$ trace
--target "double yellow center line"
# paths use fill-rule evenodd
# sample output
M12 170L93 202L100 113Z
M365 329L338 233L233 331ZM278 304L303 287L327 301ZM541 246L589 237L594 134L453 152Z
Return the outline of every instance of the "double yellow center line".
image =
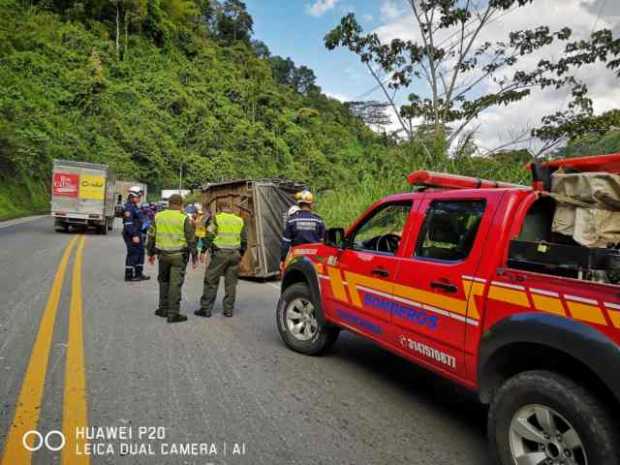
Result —
M75 455L76 447L81 448L75 437L76 427L88 427L87 406L87 397L83 333L82 284L81 274L85 236L76 236L67 244L57 270L34 344L17 403L13 420L5 442L1 465L31 465L32 458L33 439L37 438L27 432L37 431L40 415L50 352L55 324L68 262L76 243L78 244L73 266L66 361L62 429L66 443L61 452L61 465L90 465L89 455ZM48 433L41 430L40 434L44 437ZM56 437L53 447L59 445ZM26 436L28 440L26 449L24 442Z

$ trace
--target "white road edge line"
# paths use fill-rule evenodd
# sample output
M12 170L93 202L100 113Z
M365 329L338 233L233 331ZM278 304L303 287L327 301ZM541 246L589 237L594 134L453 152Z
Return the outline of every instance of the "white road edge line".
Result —
M8 227L17 225L32 222L45 217L47 217L50 215L35 215L37 216L33 216L18 218L1 222L0 223L0 229L3 229Z

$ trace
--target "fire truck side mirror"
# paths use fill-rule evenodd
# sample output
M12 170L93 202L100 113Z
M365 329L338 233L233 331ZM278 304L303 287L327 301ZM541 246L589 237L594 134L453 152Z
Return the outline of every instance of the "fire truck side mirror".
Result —
M326 245L340 249L343 249L345 246L345 232L343 228L331 228L327 230L326 242L325 240Z

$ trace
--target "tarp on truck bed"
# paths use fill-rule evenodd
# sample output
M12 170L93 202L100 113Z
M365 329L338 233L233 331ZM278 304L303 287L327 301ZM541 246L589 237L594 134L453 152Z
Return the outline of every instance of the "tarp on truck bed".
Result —
M274 180L261 181L245 180L237 180L214 184L209 184L203 188L203 206L211 212L215 213L218 199L227 200L232 207L239 212L246 225L248 236L248 249L240 265L240 276L244 277L263 278L273 277L279 273L280 250L281 240L288 209L295 203L294 194L305 188L303 184L288 181Z
M570 236L578 243L587 247L599 247L604 248L611 244L620 244L620 175L616 174L591 172L585 173L564 173L556 172L553 176L552 192L558 204L554 217L552 229L555 232Z

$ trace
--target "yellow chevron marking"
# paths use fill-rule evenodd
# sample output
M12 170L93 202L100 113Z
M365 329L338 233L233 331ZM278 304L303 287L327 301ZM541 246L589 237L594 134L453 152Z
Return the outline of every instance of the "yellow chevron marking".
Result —
M474 319L479 320L480 316L480 313L477 307L476 296L483 296L486 284L481 282L470 280L462 277L463 286L465 294L467 297L467 301L468 317Z
M445 296L432 292L381 280L350 272L345 272L345 278L349 285L349 289L352 303L359 308L363 306L357 287L359 285L386 293L391 293L398 297L416 302L433 306L453 312L466 317L467 301Z
M325 273L324 265L323 264L319 262L315 262L314 265L314 267L316 271L319 275L324 275Z
M488 297L490 299L497 300L515 305L529 308L530 306L529 301L525 292L520 290L512 289L507 288L494 285L491 284Z
M606 320L601 310L598 306L591 305L583 303L567 300L567 304L571 314L574 318L580 320L584 321L603 325L607 325Z
M385 293L391 293L397 297L443 309L476 320L480 319L480 312L477 306L476 297L484 296L486 284L466 278L462 278L464 292L468 300L463 300L442 295L437 293L382 280L351 272L345 271L344 276L348 284L351 303L360 309L363 305L358 286L362 286ZM513 289L490 284L488 296L489 299L500 301L527 308L531 308L529 299L525 290ZM574 319L604 325L608 323L601 309L597 306L579 302L568 300L566 302L571 315ZM536 310L547 312L567 317L562 301L558 298L539 294L531 292L532 300ZM333 294L336 299L348 303L349 301L340 270L333 267L327 267L327 271L330 278ZM616 328L620 328L620 312L607 308L610 319Z
M534 306L537 310L564 316L566 315L563 304L559 298L546 296L534 293L531 293L532 298Z
M620 311L613 310L609 308L607 308L607 312L612 323L616 328L620 328Z
M352 304L359 308L362 308L362 303L357 286L361 285L362 286L386 293L391 293L391 289L392 283L373 278L355 273L347 272L345 270L345 278L349 285L349 290Z
M395 284L394 287L394 294L400 297L447 310L460 315L466 316L467 301L454 298L432 292Z
M328 267L328 274L330 278L332 293L336 299L346 303L348 303L348 300L346 290L344 286L340 270L337 268L332 267Z

